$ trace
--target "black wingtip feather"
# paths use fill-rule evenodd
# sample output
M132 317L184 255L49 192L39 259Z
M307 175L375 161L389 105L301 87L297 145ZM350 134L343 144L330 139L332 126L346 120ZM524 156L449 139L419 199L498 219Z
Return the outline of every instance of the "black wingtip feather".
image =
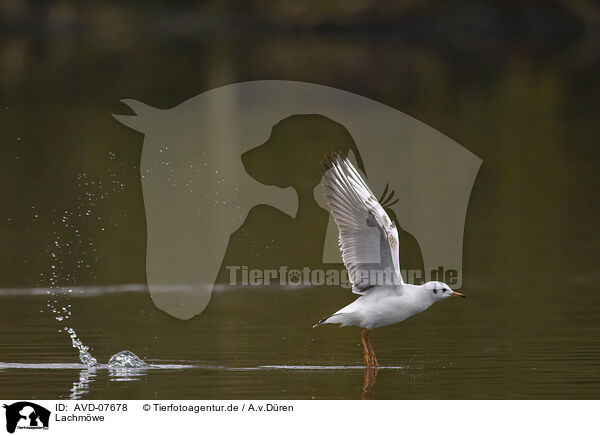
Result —
M386 185L382 194L379 200L380 203L383 204L383 200L385 197L388 191L389 187L389 183L386 183Z

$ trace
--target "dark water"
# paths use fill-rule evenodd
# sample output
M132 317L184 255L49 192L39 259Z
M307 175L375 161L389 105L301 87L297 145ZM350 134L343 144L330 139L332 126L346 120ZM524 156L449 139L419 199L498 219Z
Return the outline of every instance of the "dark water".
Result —
M448 26L398 30L343 29L338 32L281 28L192 26L180 15L126 13L117 8L80 22L73 10L55 26L47 25L67 12L61 9L35 14L35 19L3 18L0 45L0 242L0 363L0 389L0 398L377 398L600 398L600 299L598 263L600 208L598 201L600 66L599 38L592 21L563 10L548 26L522 32L498 31L493 14L484 14L482 26L464 27L449 18ZM312 330L315 321L350 302L354 296L342 288L216 291L205 313L189 321L175 320L154 307L145 288L146 227L139 172L142 137L113 120L110 113L126 113L119 99L134 98L162 108L171 107L203 91L229 83L264 79L296 80L327 85L364 95L399 109L451 137L483 160L470 200L465 228L462 289L469 299L445 301L406 322L374 333L373 342L382 368L376 373L359 368L362 359L358 329L329 326ZM125 372L106 369L81 369L67 333L57 330L70 325L102 364L118 351L130 350L156 365L180 365ZM58 305L71 304L72 318L59 323L48 310L46 288L79 286L71 297L57 296ZM231 256L250 256L242 249ZM124 292L129 283L142 283ZM41 368L14 364L38 364Z

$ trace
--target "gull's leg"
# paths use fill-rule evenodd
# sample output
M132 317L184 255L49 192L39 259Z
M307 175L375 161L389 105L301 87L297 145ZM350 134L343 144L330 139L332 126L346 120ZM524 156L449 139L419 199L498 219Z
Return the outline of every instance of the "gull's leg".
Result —
M366 337L367 346L368 348L371 365L371 366L375 367L379 367L379 365L370 339L370 335L372 332L372 330L369 330Z
M366 367L370 367L371 366L370 357L370 350L367 342L369 330L365 328L364 327L361 331L361 341L363 346L364 358L364 362Z

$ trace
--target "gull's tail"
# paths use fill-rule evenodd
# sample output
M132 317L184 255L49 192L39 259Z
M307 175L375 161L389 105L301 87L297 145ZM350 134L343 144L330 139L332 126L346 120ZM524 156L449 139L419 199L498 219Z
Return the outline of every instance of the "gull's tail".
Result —
M341 324L342 327L352 325L356 320L354 315L351 311L350 313L336 313L330 316L324 318L318 321L313 327L314 328L324 324L337 323Z
M323 318L316 323L312 328L315 328L321 325L326 323L326 322L330 317L331 316L326 316L328 317Z

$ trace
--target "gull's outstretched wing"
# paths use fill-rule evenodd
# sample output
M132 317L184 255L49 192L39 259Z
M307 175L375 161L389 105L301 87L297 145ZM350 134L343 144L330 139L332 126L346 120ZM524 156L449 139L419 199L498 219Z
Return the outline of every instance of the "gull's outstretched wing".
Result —
M348 270L353 292L360 294L377 285L403 283L399 263L399 241L397 228L377 199L348 159L337 154L327 156L326 171L323 178L326 200L339 230L339 242L344 264Z

